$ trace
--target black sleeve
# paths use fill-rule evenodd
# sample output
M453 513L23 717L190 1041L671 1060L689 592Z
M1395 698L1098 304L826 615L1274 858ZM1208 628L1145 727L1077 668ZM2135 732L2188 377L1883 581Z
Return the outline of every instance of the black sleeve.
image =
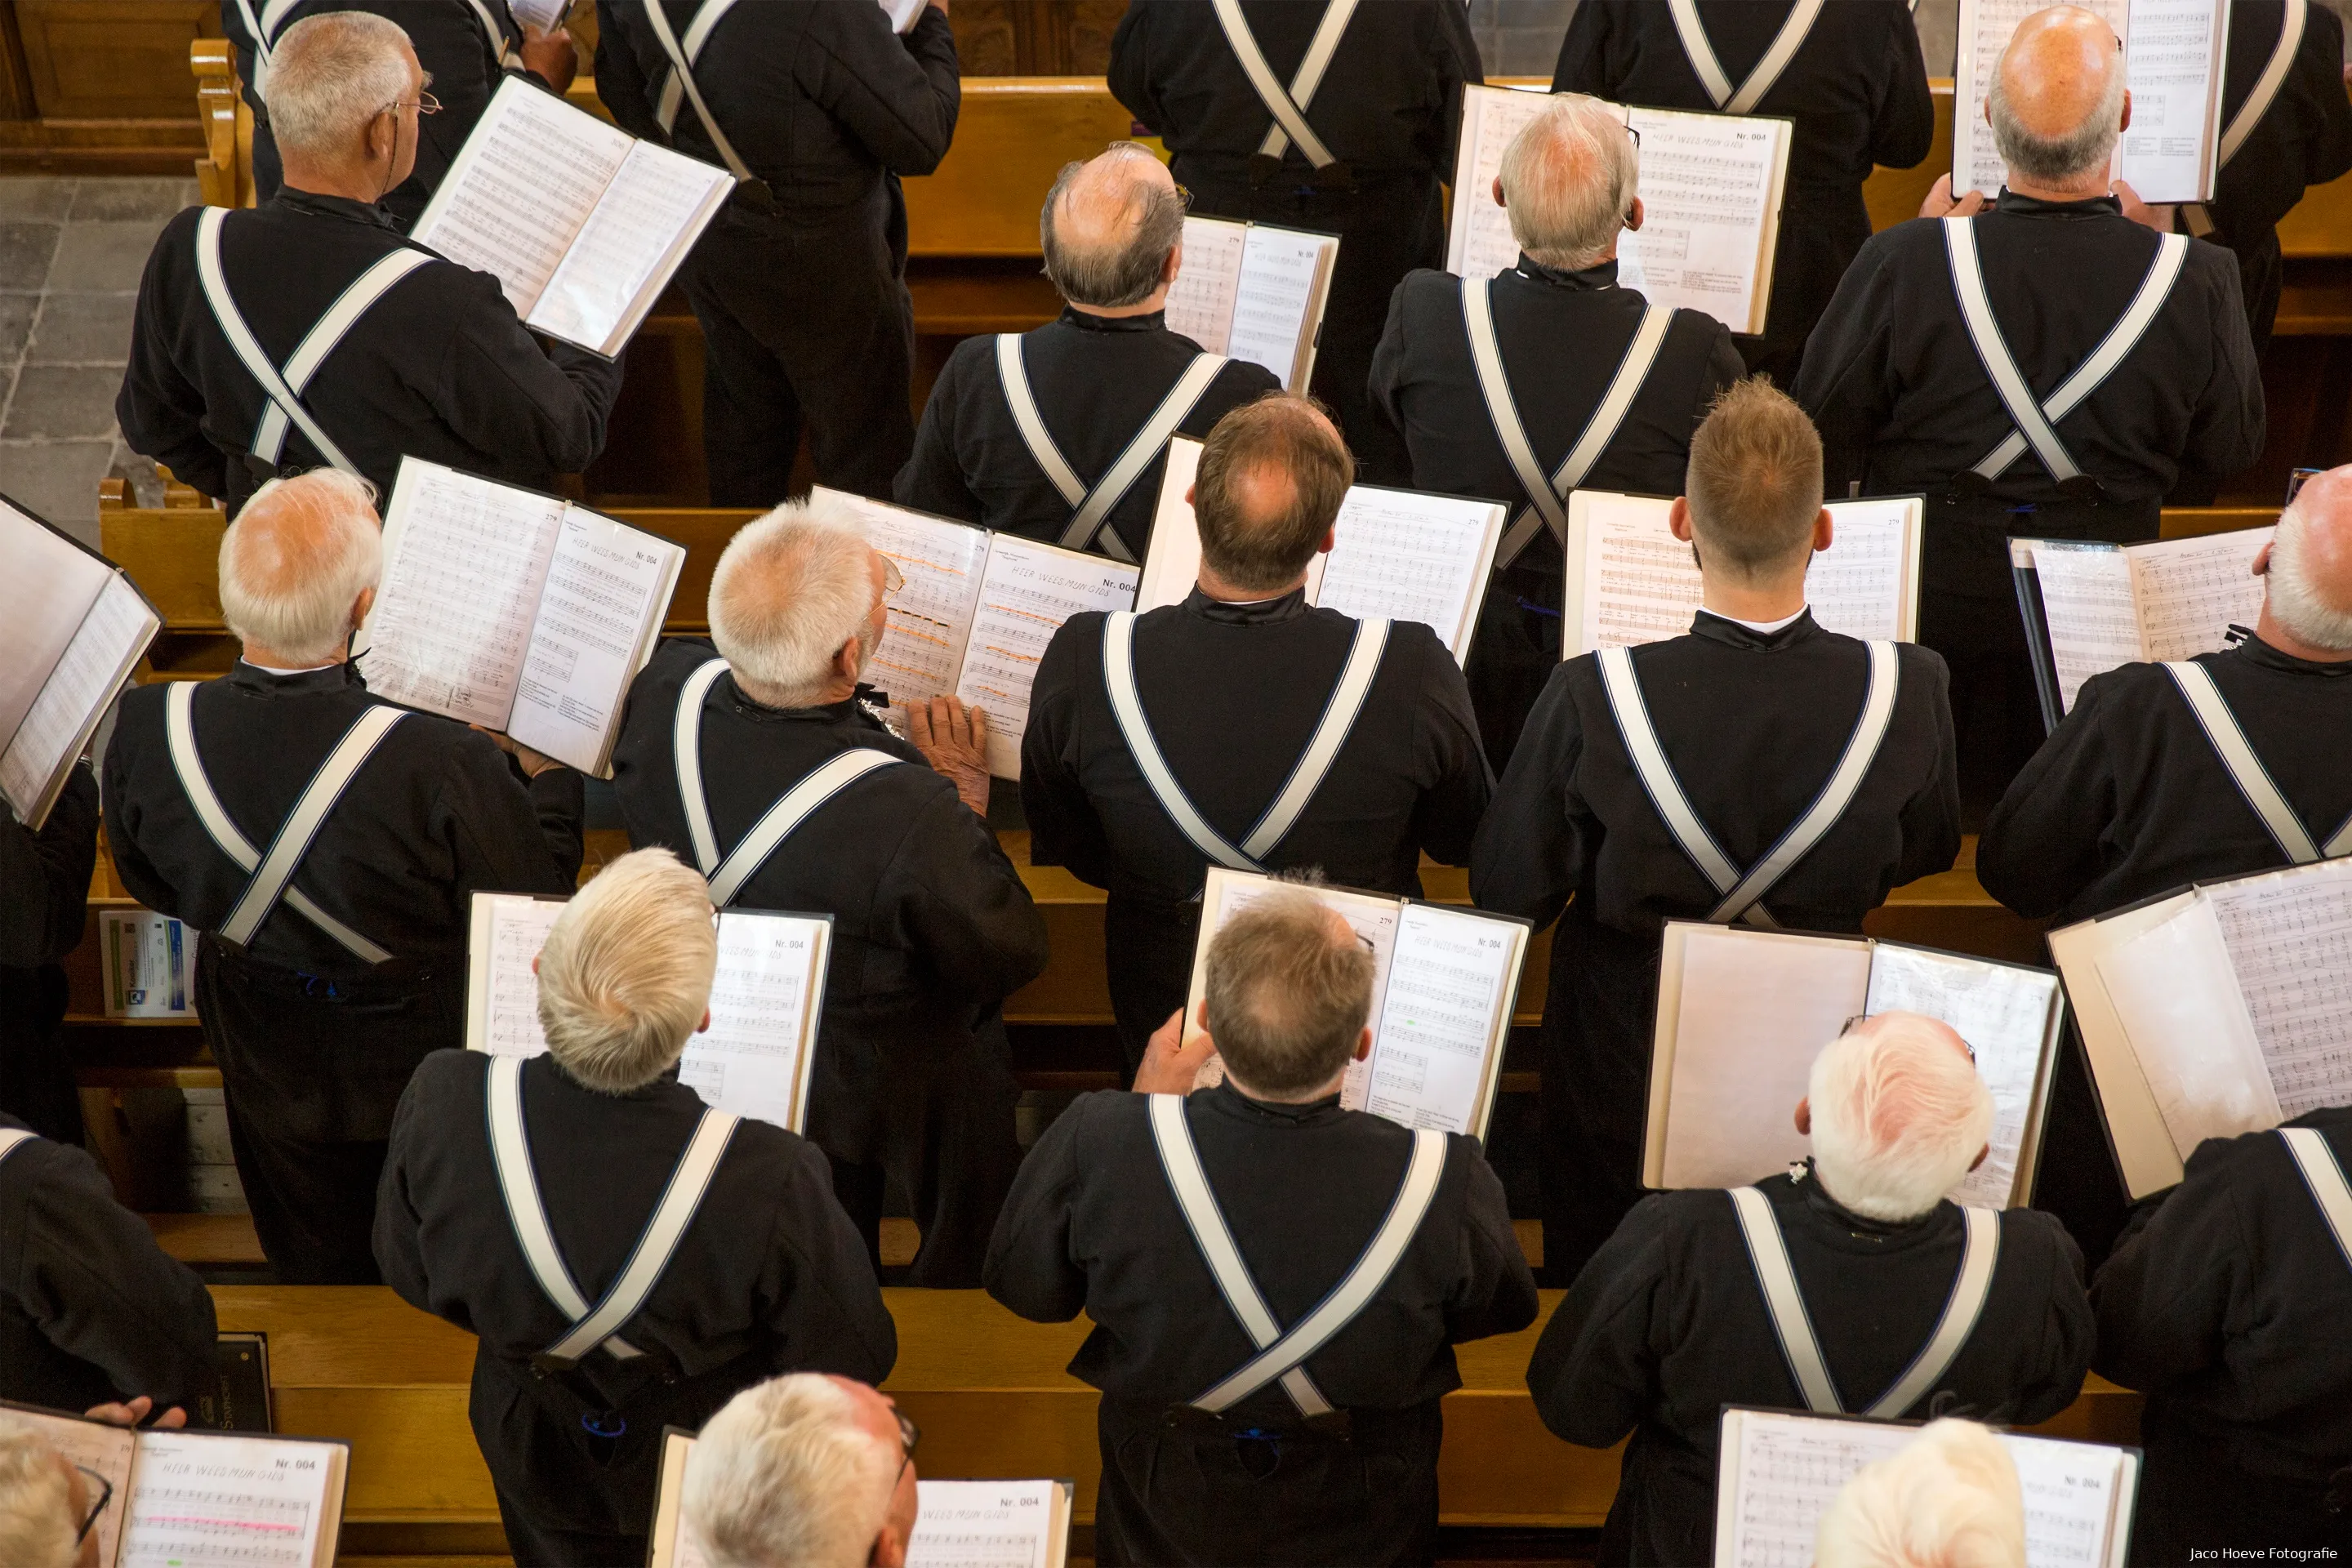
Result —
M1468 7L1457 0L1431 0L1429 14L1433 22L1435 35L1426 47L1439 74L1441 101L1434 125L1437 139L1429 153L1437 178L1450 186L1455 170L1465 85L1484 82L1484 68L1476 39L1469 23Z
M1081 1098L1050 1125L1024 1160L994 1227L983 1270L983 1287L992 1299L1024 1319L1044 1322L1069 1321L1085 1310L1088 1275L1074 1259L1071 1236L1073 1214L1078 1194L1077 1140L1089 1110L1088 1098Z
M440 101L442 111L423 121L423 134L445 172L453 163L504 79L502 70L469 0L448 0L426 13L409 7L405 26L418 59L432 62L430 91ZM505 5L498 4L496 13L505 15ZM223 8L234 10L234 0Z
M1112 861L1107 834L1079 776L1076 731L1081 682L1087 679L1093 662L1081 655L1072 628L1084 623L1074 618L1055 635L1040 662L1032 689L1029 719L1023 741L1021 791L1024 811L1031 831L1031 863L1062 866L1090 885L1107 888Z
M1979 842L1975 870L1984 889L2011 910L2032 920L2050 916L2072 902L2102 874L2101 844L2119 808L2120 793L2112 750L2105 737L2106 711L2116 689L2111 675L2095 676L2080 689L2074 706L2018 774L1987 820Z
M1613 91L1607 59L1611 26L1614 18L1612 5L1601 0L1586 0L1575 7L1556 63L1551 89L1554 93L1575 92L1610 99Z
M1824 445L1824 493L1843 496L1850 482L1866 479L1872 447L1891 417L1895 380L1889 366L1890 341L1895 309L1894 270L1885 265L1888 251L1880 236L1866 245L1842 279L1827 310L1809 340L1791 395L1815 422Z
M407 1158L411 1144L420 1135L415 1117L420 1085L434 1069L431 1057L408 1081L398 1100L391 1127L387 1154L379 1181L372 1242L373 1254L385 1284L405 1302L422 1311L436 1313L434 1293L425 1263L421 1239L422 1221L410 1195Z
M2005 1417L2021 1425L2031 1425L2053 1418L2075 1402L2092 1362L2095 1333L2093 1310L2084 1286L2084 1261L2079 1248L2055 1215L2028 1209L2010 1212L2001 1216L2003 1227L2033 1226L2045 1230L2046 1245L2035 1250L2046 1255L2046 1313L2040 1326L2040 1359L2032 1375L2023 1380Z
M1149 32L1154 8L1152 0L1131 0L1112 36L1108 70L1108 84L1114 98L1127 110L1137 122L1156 134L1165 132L1164 111L1150 70L1150 52Z
M1924 161L1933 149L1936 112L1917 27L1908 6L1898 11L1891 3L1883 8L1887 33L1885 57L1877 81L1883 89L1872 127L1871 153L1873 163L1891 168L1910 169Z
M597 0L598 40L593 66L595 92L617 125L634 136L667 146L670 140L654 114L646 80L624 25L616 19L624 6L612 0Z
M944 13L929 5L902 41L890 32L886 16L876 22L858 10L847 26L829 26L807 35L794 70L811 99L847 129L882 165L903 177L931 174L949 150L960 110L961 79L953 31ZM822 16L852 8L820 5L815 13Z
M543 349L524 327L492 277L477 272L447 293L461 316L428 401L451 431L480 451L496 454L508 473L568 474L584 471L604 446L606 422L623 379L623 363L559 342Z
M814 1144L794 1139L798 1167L776 1201L770 1238L773 1260L764 1284L768 1326L780 1337L775 1370L826 1373L879 1385L894 1367L898 1345L894 1321L884 1303L862 1236L834 1196L828 1159Z
M126 889L145 909L173 917L179 914L177 894L173 885L151 862L140 843L140 812L129 788L135 767L129 756L126 737L133 727L122 721L119 705L117 724L110 742L100 783L109 851L117 876Z
M912 454L893 480L892 494L898 504L939 515L979 523L982 518L982 501L968 483L958 449L957 424L965 395L966 369L976 369L977 346L992 343L985 337L968 340L952 353L931 389L917 432Z
M1453 1343L1520 1331L1534 1321L1541 1305L1533 1276L1513 1228L1502 1183L1473 1140L1458 1134L1453 1135L1467 1145L1464 1222L1458 1237L1460 1273L1457 1287L1446 1308L1448 1341Z
M1382 331L1374 352L1368 378L1368 390L1371 409L1400 442L1404 438L1404 421L1398 399L1405 379L1407 353L1405 318L1411 273L1392 289Z
M1570 784L1581 755L1581 727L1565 665L1555 670L1535 705L1472 849L1469 889L1477 908L1529 919L1540 929L1556 920L1578 887L1587 853L1579 812L1570 798Z
M2331 6L2323 5L2308 9L2305 36L2294 71L2299 80L2293 89L2315 105L2320 123L2307 142L2303 182L2306 186L2330 182L2352 171L2352 97L2347 97L2343 77L2344 44L2342 22Z
M1469 862L1473 843L1495 789L1463 669L1428 628L1410 625L1400 629L1418 634L1425 646L1416 716L1415 746L1423 774L1437 781L1423 793L1414 813L1414 835L1419 848L1442 864L1458 866Z
M984 820L964 805L951 788L942 787L919 814L881 879L882 894L905 948L919 953L944 989L983 1007L998 1002L1043 973L1048 956L1045 927L1024 885Z
M58 962L79 944L84 933L87 900L95 863L99 809L99 787L87 762L77 762L43 828L37 834L0 811L0 966L29 968Z
M551 769L526 787L517 783L505 756L486 737L467 734L452 748L433 826L451 845L459 906L473 890L570 894L575 890L583 853L583 790L579 775L568 768Z
M2240 273L2233 255L2204 241L2190 240L2191 247L2208 253L2198 257L2210 293L2208 310L2213 338L2213 370L2192 411L2189 440L2180 458L2183 474L2221 477L2236 474L2252 464L2262 452L2266 430L2266 412L2262 375L2245 313Z
M127 446L169 468L175 478L216 500L228 494L227 459L201 430L205 404L202 389L186 376L173 357L171 335L178 315L166 274L169 257L181 243L179 230L195 220L184 213L160 235L142 279L127 364L114 409ZM191 290L190 308L201 308Z
M1591 1447L1608 1447L1630 1433L1654 1396L1659 1358L1652 1342L1664 1304L1672 1195L1653 1195L1641 1201L1578 1275L1545 1329L1530 1359L1526 1380L1544 1426L1562 1440Z
M1898 885L1951 869L1962 845L1961 811L1955 731L1948 693L1948 670L1941 656L1927 648L1907 647L1900 650L1911 679L1929 682L1935 751L1929 775L1901 810L1902 851L1896 878Z
M2140 1226L2122 1240L2101 1268L2089 1296L2096 1321L2097 1350L2093 1365L2101 1374L2131 1388L2151 1392L2221 1364L2232 1327L2252 1300L2254 1254L2233 1185L2226 1177L2200 1171L2231 1146L2210 1142L2190 1156L2189 1176L2159 1205L2135 1215Z

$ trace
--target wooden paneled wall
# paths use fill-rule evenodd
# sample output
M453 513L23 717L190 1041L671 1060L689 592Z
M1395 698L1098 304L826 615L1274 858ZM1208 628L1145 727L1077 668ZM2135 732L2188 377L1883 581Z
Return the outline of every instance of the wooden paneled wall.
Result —
M204 141L188 87L189 46L196 37L219 36L218 0L0 0L0 173L131 174L185 176Z

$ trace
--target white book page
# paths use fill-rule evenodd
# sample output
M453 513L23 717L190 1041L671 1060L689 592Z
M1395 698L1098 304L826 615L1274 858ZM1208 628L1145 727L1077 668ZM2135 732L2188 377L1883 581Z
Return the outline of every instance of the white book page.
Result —
M2345 858L2202 889L2213 910L2284 1121L2316 1109L2352 1103L2352 860Z
M1165 321L1168 330L1189 338L1209 353L1228 353L1244 246L1249 226L1226 220L1188 216L1183 224L1181 263L1167 299ZM1276 374L1287 376L1287 361Z
M2000 1435L2017 1468L2025 1506L2027 1568L2103 1568L2120 1562L2118 1523L2128 1520L2134 1500L2127 1489L2126 1472L2131 1458L2118 1447L2045 1438L2005 1431Z
M560 26L571 9L572 0L509 0L510 13L519 25L551 32Z
M646 142L632 146L526 318L538 330L602 353L616 353L688 245L734 184L729 172Z
M2253 575L2252 560L2274 535L2274 527L2204 537L2128 547L2122 551L2130 571L2147 659L2158 661L2181 659L2222 649L2230 625L2253 626L2264 604L2265 579Z
M2217 159L2229 10L2228 0L2131 0L2127 79L2132 102L2131 123L2121 138L2116 173L2147 203L2200 202L2212 197Z
M1864 640L1910 640L1916 587L1912 574L1912 520L1919 509L1916 500L1844 500L1828 504L1833 519L1832 547L1812 556L1805 580L1808 603L1816 622L1828 630Z
M1364 1109L1405 1126L1473 1134L1486 1083L1490 1052L1502 1049L1501 1011L1510 1005L1515 932L1506 922L1423 903L1411 903L1402 910L1385 990L1375 1011L1375 1044L1368 1064Z
M993 776L1011 779L1020 776L1020 750L1036 668L1054 634L1071 616L1090 611L1116 612L1131 608L1140 569L1002 534L993 535L955 694L964 702L985 709L989 721L989 764Z
M2063 711L2071 711L2084 683L2095 675L2141 658L2144 652L2129 563L2121 550L2109 544L2064 541L2034 541L2031 549Z
M909 32L929 3L929 0L879 0L882 8L889 17L895 32L903 35Z
M41 814L52 784L86 743L121 684L162 624L127 579L109 572L105 584L0 756L0 790L20 820L30 823Z
M1811 1060L1866 1005L1872 963L1869 942L1707 929L1686 932L1665 1131L1664 1187L1735 1187L1771 1175L1809 1152L1809 1142L1793 1128L1793 1110L1807 1092Z
M905 1556L906 1568L1048 1568L1055 1556L1057 1483L1051 1480L978 1480L950 1481L922 1479L918 1481L919 1514Z
M1865 1011L1871 1014L1897 1010L1924 1014L1953 1027L1974 1052L1977 1069L1991 1095L1995 1111L1989 1152L1982 1165L1963 1178L1948 1195L1957 1203L1996 1208L2009 1206L2042 1060L2058 982L2054 973L1984 962L1959 955L1883 943L1874 948Z
M1633 107L1627 110L1630 124L1642 135L1640 190L1645 218L1643 228L1620 237L1620 280L1654 303L1692 309L1715 317L1736 333L1760 332L1769 294L1771 240L1775 237L1790 126L1781 121Z
M871 667L870 679L901 707L955 691L977 603L990 541L987 531L821 488L811 492L848 507L859 517L869 543L898 567L906 585L887 603L887 632Z
M1490 278L1517 265L1518 250L1505 208L1494 198L1493 188L1503 155L1515 137L1549 105L1549 93L1473 84L1464 89L1464 121L1458 143L1446 263L1447 269L1463 277Z
M537 983L533 965L565 904L558 900L478 892L475 894L468 946L468 1047L493 1056L536 1057L548 1049L539 1017Z
M829 921L729 909L719 916L719 961L709 1000L710 1027L689 1037L679 1068L679 1080L695 1089L707 1104L730 1114L754 1117L796 1131L801 1125L814 1033L812 1012L822 1005L823 965L830 932Z
M137 1461L117 1563L122 1568L306 1568L324 1563L340 1518L343 1461L340 1448L324 1444L209 1433L150 1429L140 1432Z
M512 713L541 595L567 502L404 458L385 517L383 577L364 633L362 666L371 692L385 700L503 731Z
M2205 1138L2267 1129L2283 1119L2212 901L2200 892L2172 916L2096 958L2096 970L2179 1156L2184 1161Z
M1496 503L1359 485L1348 490L1335 524L1335 545L1326 563L1315 602L1352 616L1415 621L1430 626L1459 661L1466 658L1505 510Z
M44 684L75 637L114 572L112 567L0 500L0 741L12 739L38 699Z
M2006 169L1985 118L1985 101L1999 61L2018 25L2029 15L2046 8L2051 0L1961 0L1958 22L1955 91L1952 192L1958 196L1974 189L1993 199L2006 183ZM2129 47L2130 0L2074 0L2083 7L2104 18Z
M411 237L453 262L496 276L518 316L529 321L546 288L635 143L627 134L550 94L509 77L500 87Z
M667 593L684 551L654 535L574 506L563 514L541 598L507 731L514 740L588 774L603 775L627 690L667 605Z
M1231 357L1267 367L1290 391L1303 391L1305 378L1298 368L1321 323L1315 288L1326 255L1338 242L1326 237L1254 224L1246 231L1234 297L1232 330L1225 352Z
M1583 521L1580 577L1577 584L1580 637L1563 639L1563 658L1605 647L1634 646L1677 637L1688 632L1703 598L1702 576L1690 546L1675 539L1666 526L1670 500L1580 490L1571 497L1571 521Z
M31 1427L69 1463L82 1467L105 1479L112 1486L112 1496L91 1530L98 1542L98 1562L103 1565L116 1563L118 1547L132 1487L139 1436L130 1430L93 1421L11 1405L0 1409L0 1430L13 1426ZM94 1484L91 1500L96 1501Z
M1196 586L1202 560L1196 514L1186 498L1194 482L1203 444L1195 438L1179 436L1171 438L1164 459L1162 485L1156 503L1152 533L1141 567L1135 609L1139 613L1183 602ZM1305 595L1310 604L1321 604L1322 581L1333 556L1319 553L1310 560L1305 580Z

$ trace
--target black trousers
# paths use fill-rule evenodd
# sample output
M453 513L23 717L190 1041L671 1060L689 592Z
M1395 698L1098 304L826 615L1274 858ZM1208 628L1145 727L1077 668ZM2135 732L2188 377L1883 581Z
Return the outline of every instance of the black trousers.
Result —
M1198 902L1171 909L1113 897L1105 907L1105 952L1108 983L1128 1082L1141 1064L1150 1036L1186 1003L1200 913Z
M905 211L895 178L887 178L869 203L854 210L816 217L760 210L738 195L706 230L683 271L683 283L706 340L704 441L713 507L770 507L785 500L803 427L809 436L818 483L866 496L888 496L893 477L912 454L913 421L909 407L913 335L911 302L905 285Z
M1549 994L1541 1027L1540 1145L1538 1165L1545 1255L1538 1282L1549 1288L1566 1288L1644 1194L1641 1173L1660 946L1657 939L1636 937L1580 919L1573 907L1555 926Z
M2130 1215L2130 1205L2110 1149L2104 1121L2079 1037L2071 1020L2056 1058L2031 1206L2057 1215L2084 1254L2086 1275L2095 1273L2113 1250Z
M259 1242L280 1284L381 1285L383 1281L371 1245L377 1191L388 1148L387 1141L320 1141L278 1135L267 1113L257 1116L232 1086L225 1097L233 1153Z
M502 1487L496 1489L500 1519L516 1568L639 1568L647 1559L647 1536L635 1536L555 1528L532 1521Z
M1498 574L1489 585L1465 671L1470 694L1489 764L1498 777L1507 765L1531 709L1560 662L1563 621L1559 612L1561 580L1556 574L1545 579L1520 571ZM1546 547L1531 543L1530 552Z
M2352 1552L2352 1513L2328 1510L2325 1484L2296 1483L2242 1471L2210 1438L2191 1431L2167 1430L2152 1408L2143 1432L2144 1461L2130 1549L2133 1568L2178 1568L2193 1561L2220 1563L2221 1548L2237 1547L2251 1560L2342 1563ZM2272 1558L2272 1550L2314 1553L2301 1558Z
M0 967L0 1108L47 1140L79 1146L83 1140L83 1126L70 1052L60 1027L67 1003L67 983L62 970L54 964L34 968Z

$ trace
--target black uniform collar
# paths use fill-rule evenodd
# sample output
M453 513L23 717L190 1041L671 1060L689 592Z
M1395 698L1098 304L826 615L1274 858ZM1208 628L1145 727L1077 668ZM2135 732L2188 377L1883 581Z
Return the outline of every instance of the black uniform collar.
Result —
M1220 624L1250 626L1274 624L1297 618L1308 612L1303 587L1276 598L1247 604L1234 604L1212 598L1196 585L1181 603L1182 611Z
M1243 1094L1227 1079L1208 1092L1210 1107L1221 1112L1260 1123L1307 1125L1328 1121L1340 1114L1339 1097L1336 1094L1302 1103L1281 1103L1258 1100Z
M654 1079L629 1091L614 1093L595 1089L576 1079L551 1053L544 1053L530 1065L543 1067L551 1081L574 1093L600 1100L625 1102L643 1102L657 1100L673 1096L678 1086L679 1063L675 1063Z
M299 696L338 691L349 685L363 685L350 659L323 668L279 676L247 663L240 658L225 679L235 689L268 697Z
M2028 216L2122 216L2120 199L2110 195L2065 202L2056 202L2018 195L2004 185L1993 205L1995 210L2007 214Z
M1618 262L1613 258L1582 269L1568 270L1550 268L1535 262L1522 251L1513 270L1530 280L1566 289L1593 291L1614 289L1618 286Z
M1738 649L1777 652L1818 636L1820 629L1808 608L1789 624L1771 633L1760 633L1743 624L1703 609L1696 612L1690 633Z
M297 213L335 218L399 232L398 222L381 205L356 202L348 198L303 191L282 185L271 203Z
M1073 325L1082 330L1107 332L1141 332L1165 331L1165 310L1118 318L1101 316L1076 306L1066 304L1059 319L1060 323Z
M2330 679L2352 677L2352 660L2335 662L2307 660L2284 653L2270 645L2250 631L2232 651L2241 658L2256 667L2289 674Z
M1792 1169L1790 1179L1801 1186L1804 1205L1813 1215L1855 1239L1874 1244L1913 1237L1925 1232L1938 1217L1943 1205L1939 1204L1924 1215L1902 1221L1881 1220L1855 1213L1835 1200L1821 1184L1810 1156L1803 1163L1801 1174Z
M752 699L730 675L727 684L736 712L757 722L850 724L879 730L886 729L864 704L868 701L878 703L882 694L861 682L851 698L838 702L811 707L788 709L767 706Z

